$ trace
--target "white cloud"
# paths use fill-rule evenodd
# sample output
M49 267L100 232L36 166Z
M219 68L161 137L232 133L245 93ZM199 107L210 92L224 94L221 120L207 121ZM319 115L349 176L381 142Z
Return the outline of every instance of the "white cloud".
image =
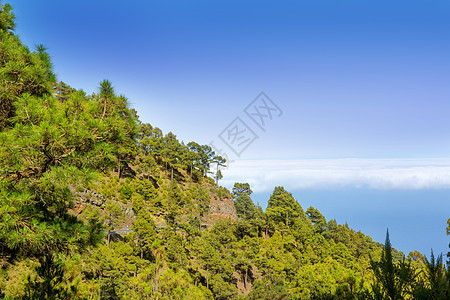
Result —
M224 177L221 184L231 188L235 182L249 182L255 192L265 192L273 190L274 186L282 185L289 190L316 188L363 187L377 189L435 189L450 188L450 159L309 159L305 160L241 160L232 162L228 168L222 171Z

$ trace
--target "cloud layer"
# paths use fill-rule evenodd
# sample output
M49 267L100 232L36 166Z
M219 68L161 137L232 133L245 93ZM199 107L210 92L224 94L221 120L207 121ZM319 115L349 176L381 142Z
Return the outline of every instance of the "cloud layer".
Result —
M331 188L367 188L388 190L393 189L450 189L450 159L309 159L307 160L241 160L230 163L229 167L222 172L224 176L221 184L231 188L235 182L249 182L255 192L267 192L273 190L274 186L283 185L289 190L294 190L316 188L324 189Z

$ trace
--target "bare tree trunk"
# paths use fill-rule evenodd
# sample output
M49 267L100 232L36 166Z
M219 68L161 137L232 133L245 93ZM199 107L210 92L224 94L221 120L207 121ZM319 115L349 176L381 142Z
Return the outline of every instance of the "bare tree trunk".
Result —
M207 273L207 279L206 277L207 281L207 289L209 289L209 268L207 264L207 271L206 269Z
M153 293L156 293L158 290L158 278L159 272L158 267L159 269L158 263L159 265L158 260L158 256L157 258L158 253L156 253L155 258L156 258L156 262L154 278L153 291Z
M216 175L216 185L218 185L218 179L217 174L219 170L219 165L217 162Z
M245 291L247 291L247 281L248 267L247 267L245 271L244 284Z
M98 295L98 299L101 299L101 284L102 274L101 272L99 276L99 280Z

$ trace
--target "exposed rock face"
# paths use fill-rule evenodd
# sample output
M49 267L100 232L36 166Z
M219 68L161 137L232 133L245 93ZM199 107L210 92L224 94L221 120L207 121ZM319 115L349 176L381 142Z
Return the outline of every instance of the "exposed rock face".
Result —
M134 218L135 216L135 214L132 208L121 204L119 202L119 205L124 213L127 217L128 218Z
M75 201L76 206L85 205L93 205L102 208L106 206L108 199L99 193L95 190L82 189L84 190L80 192L76 191L72 191ZM117 200L116 203L121 209L127 218L134 218L135 214L132 208L127 206Z
M232 198L226 198L222 200L213 198L211 198L210 207L209 213L204 220L206 223L211 224L215 223L218 219L229 219L238 220L235 207L234 202Z
M105 206L107 199L102 195L95 190L91 190L83 189L84 190L80 192L76 191L73 193L76 205L77 204L89 204L101 207Z
M93 189L84 189L81 191L77 191L71 186L71 190L74 198L75 206L74 210L76 214L80 213L86 206L91 205L100 208L103 213L106 213L105 209L109 200L118 205L128 220L126 224L131 226L132 222L135 217L135 213L130 205L126 205L116 199L109 199L107 198L97 191ZM208 214L200 221L204 224L212 225L219 220L224 219L238 220L234 203L233 198L225 198L221 199L217 197L211 196L210 201L210 206ZM165 220L159 217L157 222L155 219L155 224L164 224Z

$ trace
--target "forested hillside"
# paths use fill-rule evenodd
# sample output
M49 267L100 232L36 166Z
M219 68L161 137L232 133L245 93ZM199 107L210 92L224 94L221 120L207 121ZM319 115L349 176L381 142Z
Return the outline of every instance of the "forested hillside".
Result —
M450 299L449 269L445 268L442 256L432 256L429 261L418 251L406 256L391 247L388 234L384 245L377 243L367 236L333 220L327 220L317 209L310 207L305 210L283 186L275 187L265 210L253 203L251 186L247 183L236 183L231 192L220 185L220 168L226 165L225 159L215 154L209 145L179 141L174 133L164 133L157 127L141 122L125 96L118 94L107 79L101 82L96 93L89 95L57 79L45 47L40 45L33 51L23 44L14 32L14 16L9 5L0 6L0 298L13 299Z

